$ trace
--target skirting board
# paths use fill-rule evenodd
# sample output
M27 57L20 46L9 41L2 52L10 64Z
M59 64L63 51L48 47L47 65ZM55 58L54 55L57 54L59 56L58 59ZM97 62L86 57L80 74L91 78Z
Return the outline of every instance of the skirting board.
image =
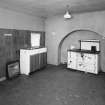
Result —
M0 82L6 80L6 77L1 77L0 80Z

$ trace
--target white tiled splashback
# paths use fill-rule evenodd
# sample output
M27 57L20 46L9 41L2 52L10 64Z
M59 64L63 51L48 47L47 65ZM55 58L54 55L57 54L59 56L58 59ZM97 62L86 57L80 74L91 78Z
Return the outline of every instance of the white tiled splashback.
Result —
M96 46L96 51L100 51L100 41L98 40L80 40L80 49L83 50L91 50L92 45L93 46Z

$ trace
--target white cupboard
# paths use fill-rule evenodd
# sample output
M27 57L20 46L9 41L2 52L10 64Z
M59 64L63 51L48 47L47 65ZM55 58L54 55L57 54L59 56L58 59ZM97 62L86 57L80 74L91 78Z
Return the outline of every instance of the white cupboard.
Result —
M21 74L23 74L30 75L28 74L39 69L45 66L46 66L47 62L47 48L39 48L37 49L20 49L20 70Z
M99 70L99 53L101 52L98 51L94 52L94 53L90 51L82 50L75 49L71 50L68 50L68 55L67 68L69 68L82 71L86 72L95 73L93 74L98 74Z

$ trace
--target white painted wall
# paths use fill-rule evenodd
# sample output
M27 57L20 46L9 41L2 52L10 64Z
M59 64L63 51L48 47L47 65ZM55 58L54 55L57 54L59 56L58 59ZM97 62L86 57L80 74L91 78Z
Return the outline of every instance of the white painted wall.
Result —
M37 17L31 16L21 13L12 11L5 9L0 8L0 28L4 28L15 29L20 29L31 30L40 31L44 31L44 19Z

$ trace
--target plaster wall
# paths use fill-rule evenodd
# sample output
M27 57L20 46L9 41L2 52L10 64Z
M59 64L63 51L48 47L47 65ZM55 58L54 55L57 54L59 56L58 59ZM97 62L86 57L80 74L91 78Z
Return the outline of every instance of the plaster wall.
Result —
M39 17L32 16L17 12L12 11L5 9L0 8L0 28L16 29L18 29L30 30L39 31L44 31L44 27L45 23L44 25L44 19L43 19Z

